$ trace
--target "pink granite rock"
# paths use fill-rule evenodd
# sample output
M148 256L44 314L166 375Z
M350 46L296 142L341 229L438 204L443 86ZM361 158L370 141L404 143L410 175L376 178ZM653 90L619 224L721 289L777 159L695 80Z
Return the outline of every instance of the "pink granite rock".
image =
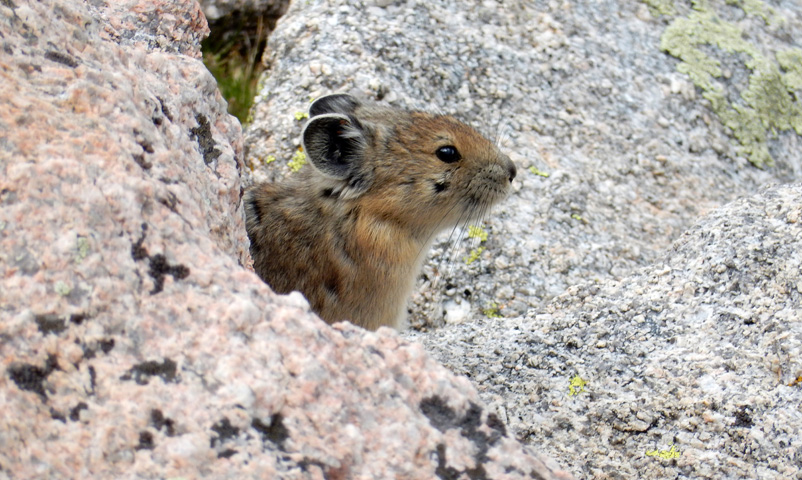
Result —
M208 31L197 2L188 0L66 1L0 0L0 322L0 478L567 478L544 459L509 436L502 421L485 410L468 379L452 376L417 345L402 340L392 331L366 332L346 324L331 328L316 318L300 295L276 296L250 270L240 201L244 169L240 125L227 114L214 80L199 60L199 41Z

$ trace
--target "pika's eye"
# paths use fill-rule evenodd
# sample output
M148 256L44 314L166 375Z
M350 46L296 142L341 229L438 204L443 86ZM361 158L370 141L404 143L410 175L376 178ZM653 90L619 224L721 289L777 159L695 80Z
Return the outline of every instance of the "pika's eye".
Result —
M459 161L461 158L461 156L455 147L450 145L438 148L436 152L436 156L442 161L446 163L453 163Z

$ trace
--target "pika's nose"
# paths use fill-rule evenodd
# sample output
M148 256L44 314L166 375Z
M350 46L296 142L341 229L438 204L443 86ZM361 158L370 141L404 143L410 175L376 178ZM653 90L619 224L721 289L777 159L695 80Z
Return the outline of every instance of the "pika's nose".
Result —
M511 183L514 179L515 178L517 173L517 169L514 163L507 157L506 159L509 182Z

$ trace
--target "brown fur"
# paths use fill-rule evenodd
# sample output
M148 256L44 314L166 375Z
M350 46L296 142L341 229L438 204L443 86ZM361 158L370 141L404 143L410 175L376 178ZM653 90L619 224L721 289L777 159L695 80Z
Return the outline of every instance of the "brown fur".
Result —
M245 196L246 222L256 272L278 293L300 290L317 313L329 323L346 320L371 330L383 326L398 327L406 316L406 301L433 238L441 230L479 218L489 207L506 196L516 169L508 157L472 128L449 116L404 111L360 102L345 94L320 98L310 108L310 121L304 131L304 147L314 168L306 168L284 183L262 184L250 188ZM448 164L436 156L439 147L455 146L462 159Z

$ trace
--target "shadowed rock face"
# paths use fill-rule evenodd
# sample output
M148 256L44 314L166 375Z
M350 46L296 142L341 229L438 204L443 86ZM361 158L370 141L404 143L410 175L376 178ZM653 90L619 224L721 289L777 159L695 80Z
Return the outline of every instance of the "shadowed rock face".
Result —
M206 23L195 1L46 1L2 0L0 8L0 278L0 470L21 478L120 478L128 476L162 478L456 478L467 475L472 478L567 478L549 468L537 454L512 439L496 416L487 412L467 379L454 377L416 346L402 340L392 331L368 333L347 325L331 328L313 316L300 295L276 296L250 271L240 199L244 175L239 125L226 112L213 80L199 60L199 41L207 32Z

